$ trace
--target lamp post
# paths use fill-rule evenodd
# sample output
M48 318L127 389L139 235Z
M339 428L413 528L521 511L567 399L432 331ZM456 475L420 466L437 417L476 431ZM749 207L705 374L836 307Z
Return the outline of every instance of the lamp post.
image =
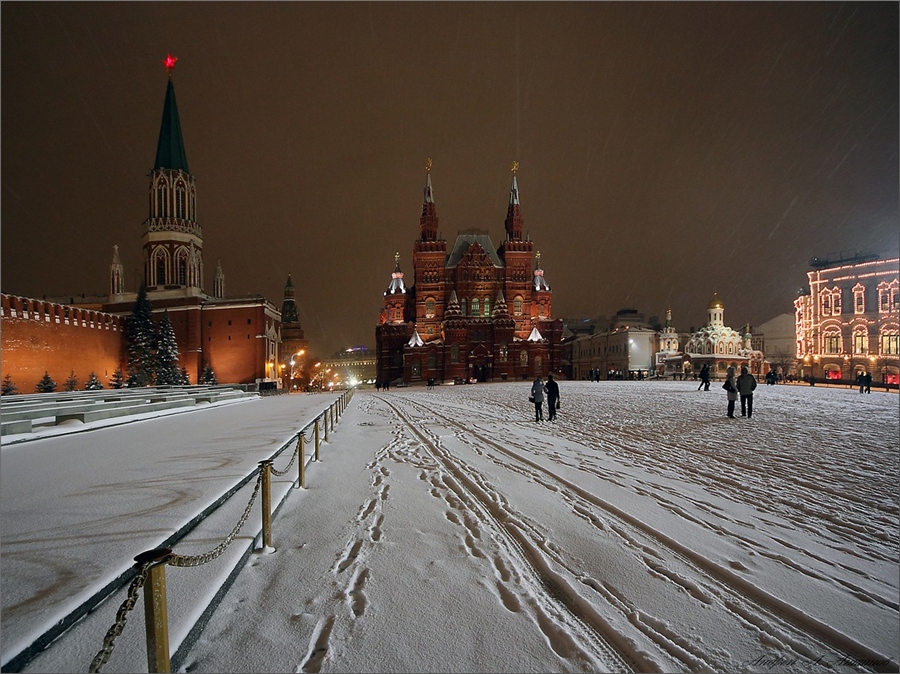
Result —
M301 349L291 355L289 363L290 367L289 380L289 385L291 392L298 387L297 379L302 381L303 369L303 357L305 354L305 350Z

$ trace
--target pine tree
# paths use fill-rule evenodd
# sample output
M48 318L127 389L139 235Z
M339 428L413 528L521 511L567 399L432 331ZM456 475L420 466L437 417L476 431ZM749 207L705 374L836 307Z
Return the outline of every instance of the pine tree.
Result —
M85 385L85 390L100 390L104 388L103 384L100 381L94 372L92 371L89 376L89 380Z
M125 388L126 384L123 373L121 368L117 368L111 378L110 387L114 389L120 389Z
M176 385L180 383L181 377L178 361L178 348L175 334L167 309L161 321L157 332L156 349L157 360L155 381L156 385Z
M64 390L69 392L77 390L78 380L74 372L75 371L70 371L70 375L66 380L64 384Z
M19 392L16 386L11 380L11 376L8 372L4 378L2 384L2 392L0 392L3 396L16 394Z
M154 380L154 374L156 357L155 352L155 331L152 320L152 308L147 293L146 288L142 283L132 313L127 322L128 354L128 387L141 387L150 385Z
M36 387L36 391L40 393L48 393L53 392L57 389L57 384L50 376L46 370L45 373L41 380L38 383Z
M204 367L200 380L200 384L213 385L218 385L218 381L214 372L210 364L208 362Z
M187 386L191 385L190 376L185 366L181 366L180 379L181 379L180 384Z

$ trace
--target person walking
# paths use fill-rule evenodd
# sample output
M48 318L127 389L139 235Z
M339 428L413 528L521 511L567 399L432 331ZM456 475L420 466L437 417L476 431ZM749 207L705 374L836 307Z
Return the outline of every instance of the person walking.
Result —
M544 387L547 394L548 410L549 414L548 415L549 421L554 421L556 417L556 412L559 406L559 387L552 374L548 374L548 379Z
M702 387L704 391L709 391L710 383L710 369L709 364L704 364L701 369L700 374L701 383L697 390L699 391Z
M537 376L533 382L529 399L534 403L535 411L535 421L538 422L543 420L543 411L542 409L544 397L544 385L540 376Z
M755 377L751 374L746 366L742 366L741 370L741 374L737 379L736 386L740 396L741 408L741 416L752 417L753 399L753 392L758 384Z
M864 373L861 371L857 373L856 381L857 386L858 384L860 394L864 393L865 377Z
M723 387L727 393L727 418L735 418L734 414L736 399L737 401L737 391L735 379L735 367L728 367L726 373L726 378Z
M866 372L864 376L865 389L865 393L869 394L871 392L872 376L871 372Z

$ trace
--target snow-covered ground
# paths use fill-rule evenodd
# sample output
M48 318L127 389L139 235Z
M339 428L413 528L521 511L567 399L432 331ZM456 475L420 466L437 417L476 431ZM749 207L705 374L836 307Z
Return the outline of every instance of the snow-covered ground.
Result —
M274 522L274 553L253 555L179 668L192 672L289 671L311 672L778 671L898 671L900 423L896 393L801 386L758 387L752 419L726 419L724 390L697 391L693 382L561 382L561 408L557 422L534 423L527 382L356 393L320 462L309 466L306 489L290 492ZM94 641L82 666L49 650L25 671L83 671L99 644ZM104 671L128 671L114 653Z

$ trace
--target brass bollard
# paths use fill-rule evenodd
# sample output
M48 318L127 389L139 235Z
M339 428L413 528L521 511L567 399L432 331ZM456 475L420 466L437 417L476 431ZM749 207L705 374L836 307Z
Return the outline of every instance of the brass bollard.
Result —
M319 422L319 418L316 418L315 423L315 461L319 463L319 455L320 437Z
M301 431L299 441L299 457L300 462L299 469L299 484L300 488L305 488L305 435Z
M170 673L165 566L173 551L167 547L143 552L134 558L137 564L151 563L144 587L144 600L146 631L148 671L152 673L157 672Z
M264 460L259 462L260 469L262 473L262 542L264 547L268 548L272 548L271 515L271 491L270 487L271 479L271 472L272 460Z
M322 416L324 429L324 441L327 442L329 441L329 432L328 415L328 411L324 412Z

